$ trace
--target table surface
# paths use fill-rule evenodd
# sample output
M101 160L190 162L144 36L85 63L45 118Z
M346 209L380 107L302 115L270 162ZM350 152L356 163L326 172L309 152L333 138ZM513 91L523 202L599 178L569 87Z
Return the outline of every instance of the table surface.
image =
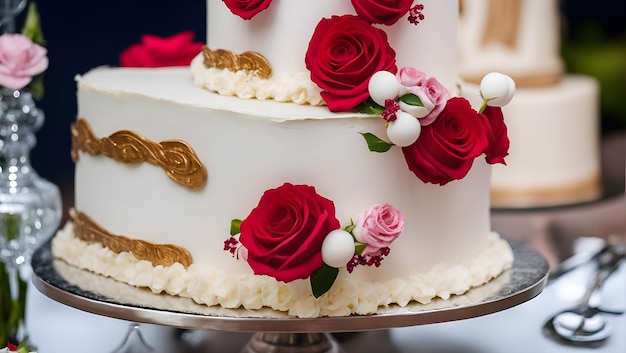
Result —
M587 280L593 269L591 265L586 265L549 284L538 297L513 308L492 314L475 318L436 324L353 333L342 333L333 335L347 353L387 352L392 353L417 352L442 353L462 352L467 353L538 352L577 352L622 353L626 351L626 315L607 317L613 325L616 333L603 346L596 348L585 348L573 347L552 341L543 335L541 328L550 315L574 303L583 293ZM92 314L60 304L43 295L30 284L27 319L32 341L37 345L39 353L81 352L109 353L122 341L129 323L125 321ZM174 353L178 352L199 353L217 352L222 353L239 352L247 342L251 334L214 331L190 331L186 333L189 343L183 343L176 338L179 332L174 328L144 323L141 329L149 343L160 352ZM626 309L626 262L607 282L603 292L605 307L613 309ZM591 243L598 240L590 238L579 243Z

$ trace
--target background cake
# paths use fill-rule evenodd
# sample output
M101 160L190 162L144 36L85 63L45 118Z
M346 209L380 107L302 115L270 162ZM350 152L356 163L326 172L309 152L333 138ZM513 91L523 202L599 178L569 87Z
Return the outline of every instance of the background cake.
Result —
M468 101L457 96L456 49L458 1L429 0L417 5L408 0L380 25L364 18L369 12L346 1L271 1L253 11L237 8L236 3L208 0L208 45L189 68L136 69L100 67L78 78L78 117L72 129L73 157L76 162L75 205L71 222L53 239L53 254L69 263L159 293L189 297L200 303L231 308L259 309L267 307L301 317L375 313L380 306L445 299L490 281L511 266L512 254L507 242L490 229L489 209L490 164L503 161L508 145L499 106L471 108ZM345 42L365 40L377 61L358 66L358 72L324 71L323 60L329 53L352 54L348 59L363 60L362 51L333 51L319 44L334 35L344 36ZM424 145L440 128L453 135L458 147L443 160L424 161ZM407 144L407 133L390 133L411 110L423 121L411 116L408 124L422 133ZM349 88L336 90L325 78L338 72L354 78ZM504 79L504 102L513 94L508 80ZM382 84L372 87L366 82L376 75ZM273 75L262 76L269 66ZM374 103L382 96L384 106Z
M600 130L599 85L592 76L566 73L560 54L561 27L560 23L559 0L462 0L459 30L460 77L470 82L477 82L487 71L500 71L513 77L518 87L514 100L504 108L511 144L506 166L494 165L492 179L492 206L506 208L551 206L573 204L597 199L601 195Z

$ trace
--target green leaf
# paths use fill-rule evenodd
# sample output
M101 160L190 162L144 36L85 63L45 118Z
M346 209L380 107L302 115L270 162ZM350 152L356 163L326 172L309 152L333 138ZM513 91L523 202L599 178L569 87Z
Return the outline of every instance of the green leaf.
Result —
M35 3L33 1L29 6L28 10L22 31L23 34L33 42L40 45L44 46L46 45L46 41L43 36L41 25L40 16Z
M324 264L317 269L311 274L310 279L311 287L313 295L318 298L328 291L332 286L338 275L340 269Z
M423 106L423 104L420 98L416 95L412 93L408 93L400 97L399 100L407 104L415 106Z
M357 112L368 114L380 115L384 112L385 108L379 105L370 98L368 98L368 99L360 104L355 108Z
M355 243L355 254L360 255L361 255L364 250L367 246L367 244L359 243Z
M350 224L345 227L344 226L344 230L354 236L353 231L356 226L353 220L351 218L350 220Z
M394 144L385 141L379 138L371 133L360 133L365 139L367 143L369 150L373 152L383 153L388 151Z
M31 82L28 86L34 99L39 100L43 99L44 91L44 82L43 77L44 73L43 73L36 76L34 76Z
M242 222L243 221L238 219L234 219L231 221L230 234L232 236L234 236L240 233L240 227Z

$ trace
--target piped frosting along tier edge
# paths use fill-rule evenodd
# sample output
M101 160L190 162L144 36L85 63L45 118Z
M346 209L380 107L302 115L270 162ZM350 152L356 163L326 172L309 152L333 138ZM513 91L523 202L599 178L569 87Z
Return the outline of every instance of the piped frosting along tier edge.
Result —
M470 289L484 284L511 268L514 256L510 245L495 232L490 234L486 243L480 252L462 264L450 265L444 263L436 264L429 272L405 278L391 276L385 281L354 280L348 273L341 273L338 280L328 293L316 300L310 292L308 280L300 280L288 283L279 282L270 277L247 274L232 275L210 266L191 265L187 269L179 263L169 266L154 266L148 261L136 259L131 253L125 252L117 254L97 243L87 243L73 236L73 225L70 221L55 237L52 244L54 256L74 266L100 274L137 287L146 287L155 293L163 293L190 298L199 304L216 305L226 308L241 308L256 310L265 307L285 312L292 316L307 318L313 317L375 314L379 308L395 304L405 306L412 302L427 304L438 298L445 299L465 293Z

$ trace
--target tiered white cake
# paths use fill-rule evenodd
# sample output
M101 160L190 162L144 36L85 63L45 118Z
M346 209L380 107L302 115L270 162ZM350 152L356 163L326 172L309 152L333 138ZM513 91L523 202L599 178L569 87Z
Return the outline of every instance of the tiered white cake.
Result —
M385 153L370 152L362 133L385 136L385 123L379 115L351 112L331 112L325 105L315 106L321 91L310 79L304 60L308 41L321 18L356 13L349 0L273 0L267 8L246 21L230 12L221 0L209 0L208 52L201 53L189 69L172 68L150 69L98 68L78 78L78 119L73 128L73 152L76 163L76 199L73 220L53 240L53 254L69 263L159 293L189 297L198 303L233 308L259 309L266 307L300 317L310 317L376 313L379 307L445 299L486 283L512 265L512 253L508 243L490 229L490 167L480 155L465 177L439 185L423 182L409 169L398 145ZM413 65L439 79L449 90L456 90L456 39L458 8L456 0L423 0L425 18L416 26L402 19L391 26L376 25L388 35L399 65ZM206 57L218 49L238 54L251 50L267 58L274 76L261 78L258 72L206 66ZM269 233L270 246L246 239L249 230ZM378 229L374 242L363 235L371 220ZM275 101L280 97L308 97L299 103ZM262 96L273 100L253 99L277 88L281 95ZM319 278L330 279L331 287L320 290ZM253 224L252 218L268 209L267 217ZM347 259L343 253L344 235L349 234ZM275 231L289 238L275 242ZM302 225L303 231L292 233L296 223ZM300 274L312 265L315 272ZM332 242L330 234L339 234Z
M560 16L558 0L463 0L459 30L460 76L470 82L477 82L486 72L499 71L514 77L518 89L512 103L503 108L511 142L510 153L505 166L499 165L494 166L492 180L492 202L494 206L507 208L553 206L572 204L597 199L601 194L599 96L599 85L593 77L565 73L560 53Z

